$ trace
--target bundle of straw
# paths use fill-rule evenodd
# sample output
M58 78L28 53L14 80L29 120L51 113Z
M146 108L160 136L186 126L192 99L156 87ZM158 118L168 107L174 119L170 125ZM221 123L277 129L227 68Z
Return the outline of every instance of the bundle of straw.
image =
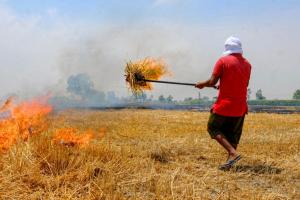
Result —
M152 87L151 83L143 81L143 79L152 80L157 80L162 76L168 73L168 71L165 64L162 60L158 59L148 58L143 59L145 60L136 61L138 62L133 62L129 61L126 65L125 71L126 81L127 81L129 86L135 96L136 95L140 94L145 90L150 90L153 88Z

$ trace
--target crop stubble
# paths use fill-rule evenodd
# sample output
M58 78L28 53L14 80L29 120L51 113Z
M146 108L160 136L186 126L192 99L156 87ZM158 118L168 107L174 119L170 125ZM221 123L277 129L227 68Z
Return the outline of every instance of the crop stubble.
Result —
M239 150L244 158L229 172L218 171L217 167L226 157L225 153L209 136L206 132L206 124L209 113L186 111L171 111L149 110L94 111L70 110L54 114L49 117L50 123L49 130L40 135L31 138L26 142L20 142L6 153L0 155L0 199L7 199L300 199L300 124L300 115L252 114L247 116ZM51 138L56 129L70 126L81 130L105 128L107 132L104 138L96 138L88 145L82 148L59 145L52 142Z

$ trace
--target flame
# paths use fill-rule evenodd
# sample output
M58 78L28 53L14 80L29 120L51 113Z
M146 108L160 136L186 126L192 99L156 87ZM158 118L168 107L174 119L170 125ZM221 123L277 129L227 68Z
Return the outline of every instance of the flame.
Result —
M167 73L166 66L165 68L165 64L162 60L158 60L151 58L147 58L144 60L140 61L135 64L136 65L140 66L142 73L145 78L146 79L155 80L159 80L159 78ZM151 83L146 83L142 88L147 90L151 90L152 88L152 87Z
M143 91L144 90L152 90L152 84L148 82L140 81L136 79L137 76L145 79L154 80L158 80L164 75L169 74L169 70L168 72L165 62L162 59L146 58L142 60L135 62L128 62L125 70L126 76L126 80L134 93L139 93Z
M9 98L0 109L0 151L6 151L19 140L27 140L31 136L42 132L48 129L48 124L45 118L52 110L52 106L48 105L49 94L47 96L36 98L30 101L22 102L18 105L14 105L13 98Z
M5 120L0 122L0 152L4 152L8 150L11 146L15 144L18 139L19 135L19 129L16 123L12 120Z
M70 127L66 128L63 128L56 130L56 132L53 137L53 141L58 144L62 144L68 146L75 146L84 147L88 145L95 136L97 136L97 135L94 131L90 130L84 131L86 132L81 132L77 129L75 128ZM100 136L101 138L104 137L105 133L105 129L100 129L98 136L99 137Z

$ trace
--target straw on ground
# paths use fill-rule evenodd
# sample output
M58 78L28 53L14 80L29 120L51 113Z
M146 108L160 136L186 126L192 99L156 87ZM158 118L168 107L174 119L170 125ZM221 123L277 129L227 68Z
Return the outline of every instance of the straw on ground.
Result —
M215 142L211 140L206 132L206 124L209 113L181 111L127 110L119 111L92 111L72 110L54 115L49 119L51 123L49 130L24 142L17 144L6 153L0 155L0 199L147 199L300 199L300 129L299 125L300 115L256 114L247 115L244 132L239 149L244 157L233 170L228 172L218 171L217 166L224 161L225 153ZM56 129L70 126L82 131L92 128L97 131L102 127L107 127L105 137L94 141L82 148L54 144L51 140Z

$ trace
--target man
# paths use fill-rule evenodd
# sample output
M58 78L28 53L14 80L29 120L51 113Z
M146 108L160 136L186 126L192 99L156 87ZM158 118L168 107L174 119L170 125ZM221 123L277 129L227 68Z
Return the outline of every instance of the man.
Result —
M220 166L219 169L224 170L230 169L242 157L237 153L237 148L242 132L245 114L247 114L248 109L247 102L247 89L250 77L251 69L251 65L242 55L243 53L241 41L236 37L230 36L225 43L225 51L223 52L224 56L219 59L215 65L211 78L209 80L197 83L196 87L200 89L207 87L214 87L218 81L220 81L218 98L212 107L208 123L208 131L211 137L216 140L219 144L223 146L228 153L228 157L226 163Z

